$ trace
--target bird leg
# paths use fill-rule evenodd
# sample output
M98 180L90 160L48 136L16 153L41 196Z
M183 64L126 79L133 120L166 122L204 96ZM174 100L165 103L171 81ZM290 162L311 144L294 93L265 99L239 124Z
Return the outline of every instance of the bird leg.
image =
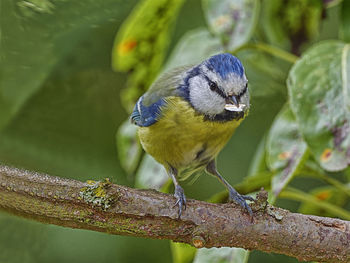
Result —
M183 208L186 209L186 199L183 188L180 186L176 178L176 177L178 173L176 169L172 167L171 166L168 170L168 174L171 178L175 187L175 190L174 195L177 200L174 206L174 207L178 205L179 209L178 214L178 219L180 219L182 212Z
M215 160L211 160L208 164L206 168L207 173L208 173L218 178L220 182L224 184L228 190L229 192L229 200L232 201L236 202L238 204L249 213L250 217L251 216L253 215L252 211L250 207L246 202L246 200L251 201L255 201L253 200L255 199L250 196L244 195L239 194L219 173L216 168Z

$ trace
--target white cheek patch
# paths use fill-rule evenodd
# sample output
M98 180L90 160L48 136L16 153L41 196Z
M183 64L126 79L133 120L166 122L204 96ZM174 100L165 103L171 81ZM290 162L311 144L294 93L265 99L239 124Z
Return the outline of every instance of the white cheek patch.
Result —
M207 115L214 115L222 113L224 110L225 103L225 99L220 96L214 92L212 92L208 86L208 83L204 76L199 75L190 79L189 84L190 85L189 90L189 94L190 100L195 109L200 112Z

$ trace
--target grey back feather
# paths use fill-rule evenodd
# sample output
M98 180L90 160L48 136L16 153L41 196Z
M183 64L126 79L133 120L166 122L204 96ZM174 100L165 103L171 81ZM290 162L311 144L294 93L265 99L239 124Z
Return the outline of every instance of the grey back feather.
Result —
M185 74L189 69L193 67L192 65L190 66L184 66L176 68L164 73L153 83L149 89L143 96L143 103L146 107L158 101L159 99L164 98L171 96L178 96L177 88L182 82Z

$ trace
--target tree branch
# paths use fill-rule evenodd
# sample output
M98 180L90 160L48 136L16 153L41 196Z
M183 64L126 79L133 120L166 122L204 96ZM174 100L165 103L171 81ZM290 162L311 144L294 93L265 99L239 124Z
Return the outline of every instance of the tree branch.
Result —
M240 247L284 254L306 261L350 262L350 222L341 220L293 213L263 203L265 197L261 194L260 201L252 205L254 212L254 220L234 204L215 204L194 200L188 200L187 207L179 221L177 217L177 210L174 206L175 198L171 195L165 194L152 190L138 190L105 182L95 182L91 181L87 183L27 171L0 165L0 208L12 213L42 222L74 228L87 229L114 234L163 239L168 239L178 242L183 242L199 247Z

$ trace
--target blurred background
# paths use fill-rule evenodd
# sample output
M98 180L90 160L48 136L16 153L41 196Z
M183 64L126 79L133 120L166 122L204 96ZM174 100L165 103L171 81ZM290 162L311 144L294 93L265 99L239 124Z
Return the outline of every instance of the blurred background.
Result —
M252 103L250 115L241 125L220 155L218 161L219 171L235 186L256 172L257 150L277 114L288 99L286 81L293 59L313 44L321 40L339 38L340 19L342 1L242 0L205 1L195 0L178 1L164 0L143 1L131 0L85 0L77 1L55 0L0 0L0 162L6 164L68 178L80 180L110 178L114 183L135 187L151 187L164 190L168 187L164 178L164 171L150 158L144 156L134 136L135 129L126 122L134 102L148 87L160 72L178 65L197 63L208 56L225 50L232 52L243 61L249 81ZM193 262L188 259L179 260L180 249L166 240L154 240L119 236L42 224L0 212L0 263L27 262ZM182 182L187 198L206 200L224 190L215 178L204 175L194 183ZM285 256L252 251L247 262L298 262ZM295 178L292 183L294 187L307 191L311 187L322 187L324 183L307 178ZM277 199L276 205L298 212L301 203L286 199ZM226 4L234 5L233 19L223 16ZM259 48L257 43L264 43L273 49L266 52ZM220 262L245 262L225 260ZM343 175L335 175L341 180ZM219 262L213 259L206 262Z

